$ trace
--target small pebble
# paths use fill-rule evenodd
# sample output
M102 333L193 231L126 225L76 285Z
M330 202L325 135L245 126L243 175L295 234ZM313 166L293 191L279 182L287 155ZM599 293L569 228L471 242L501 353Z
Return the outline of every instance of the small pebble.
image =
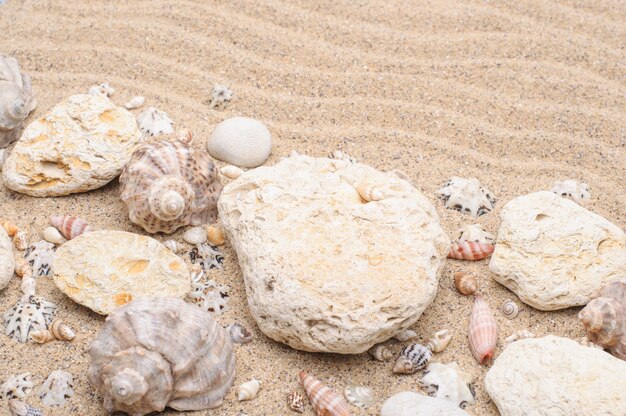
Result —
M61 234L55 227L46 227L43 232L43 236L45 240L51 243L59 245L63 244L65 241L64 237Z
M208 237L207 236L207 232L201 227L194 227L189 229L184 233L183 238L186 242L193 245L202 244L206 242Z
M258 120L242 117L235 117L224 120L216 127L207 143L207 147L210 154L217 159L231 164L237 166L250 168L259 166L265 162L269 156L272 148L272 138L270 133L266 126Z
M220 173L224 176L230 179L236 179L244 173L244 171L240 168L232 165L228 165L226 166L225 166L220 169Z
M143 96L135 96L125 104L125 108L131 110L131 109L135 109L140 107L144 105L145 99Z

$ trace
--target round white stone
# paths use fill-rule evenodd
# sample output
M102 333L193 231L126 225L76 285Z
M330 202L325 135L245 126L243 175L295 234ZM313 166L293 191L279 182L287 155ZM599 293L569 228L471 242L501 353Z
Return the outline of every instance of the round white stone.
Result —
M265 162L270 154L272 146L272 140L270 132L264 124L257 120L243 117L234 117L222 121L215 129L207 144L208 151L216 159L241 167L251 168L259 166Z

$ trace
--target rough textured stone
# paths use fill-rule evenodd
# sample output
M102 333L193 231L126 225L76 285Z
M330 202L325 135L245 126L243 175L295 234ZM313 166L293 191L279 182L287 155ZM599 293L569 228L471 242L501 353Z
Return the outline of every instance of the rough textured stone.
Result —
M245 281L249 307L260 329L269 337L299 350L344 353L361 353L412 325L435 297L438 281L449 247L449 239L440 226L436 211L428 200L407 182L392 174L384 174L368 166L340 160L295 156L283 160L273 167L262 167L246 172L224 189L218 203L218 209L228 239L236 250ZM361 196L360 192L377 200L368 202Z
M190 274L184 262L159 242L149 237L121 231L93 231L79 236L65 243L57 249L53 262L53 279L58 288L76 302L85 306L100 314L109 314L119 306L139 298L150 298L160 296L184 297L190 290L191 286Z
M7 286L13 275L14 269L15 266L11 240L6 232L3 227L0 227L0 290L4 289Z
M588 303L603 285L622 276L626 270L626 236L621 229L604 218L589 211L575 203L551 192L543 191L516 198L505 205L500 214L502 222L498 233L496 245L489 266L496 275L494 279L517 294L523 302L542 310L555 310Z
M498 408L502 416L537 415L563 416L574 415L588 415L621 416L626 415L626 395L623 390L626 385L626 362L618 359L600 349L583 346L569 339L551 336L540 338L532 338L516 341L509 345L497 359L485 378L485 386L488 393Z
M470 416L467 412L458 407L454 404L448 401L412 392L402 392L394 395L385 401L381 410L381 416L416 416L420 415L437 416Z
M116 106L103 95L74 95L57 105L46 115L28 125L4 165L3 174L6 186L15 191L38 197L67 195L99 188L118 176L142 137L134 116L124 108Z
M240 167L246 167L250 168L259 166L266 161L270 154L272 146L272 140L270 132L264 124L257 120L243 117L235 117L224 120L216 127L207 143L207 147L210 154L215 158Z

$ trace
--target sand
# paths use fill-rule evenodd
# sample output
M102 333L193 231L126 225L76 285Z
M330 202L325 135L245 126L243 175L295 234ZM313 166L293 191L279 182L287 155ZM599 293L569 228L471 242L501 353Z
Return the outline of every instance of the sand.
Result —
M434 192L451 176L478 177L498 198L495 211L476 220L495 234L499 224L499 211L507 200L534 191L549 189L554 181L572 178L588 183L593 196L584 206L626 229L626 86L624 82L626 25L626 7L623 1L605 0L589 3L567 0L455 1L428 2L331 0L311 2L305 0L213 1L10 1L0 8L0 53L16 56L24 71L31 73L39 105L29 121L71 94L87 91L90 85L107 81L117 89L112 99L121 105L134 95L145 95L147 104L165 110L177 124L195 130L198 146L203 148L212 129L223 119L240 115L258 118L267 124L275 140L269 166L293 151L324 157L337 148L381 170L400 169L433 202L449 235L474 219L443 207ZM237 321L257 332L256 341L237 348L237 385L254 377L264 383L256 401L237 403L233 388L221 408L189 415L292 415L286 406L286 393L298 387L297 372L306 369L339 391L349 384L370 385L378 395L376 406L366 411L354 409L354 415L377 415L384 399L402 390L417 390L418 376L394 376L391 363L374 362L368 355L346 356L303 353L274 342L260 334L248 312L240 269L231 246L225 245L225 271L212 273L213 278L232 287L229 310L218 318L224 325ZM477 365L468 348L466 334L472 301L453 290L452 273L459 270L476 273L487 302L495 309L508 298L521 304L520 315L512 321L497 313L500 352L505 338L517 329L578 339L585 334L576 317L579 307L546 313L522 305L514 294L493 281L486 262L447 262L436 299L413 328L423 343L438 329L453 329L453 343L434 361L457 363L476 378L477 404L468 408L469 414L487 416L499 414L484 390L483 378L489 367ZM88 348L105 320L61 294L48 277L37 280L40 294L59 305L59 315L79 332L74 343L20 344L0 335L0 379L29 370L38 386L53 369L64 369L74 373L76 394L63 409L46 409L48 415L105 415L100 399L87 380ZM87 219L94 228L143 232L129 222L116 181L98 190L70 197L38 199L0 189L0 215L32 229L34 242L39 239L50 214L72 214ZM236 96L221 112L207 107L214 83L229 84ZM0 293L1 310L7 310L20 296L18 278ZM387 342L396 353L407 343ZM41 408L40 399L33 393L27 401ZM173 236L182 242L182 229ZM0 412L6 412L6 403L0 403Z

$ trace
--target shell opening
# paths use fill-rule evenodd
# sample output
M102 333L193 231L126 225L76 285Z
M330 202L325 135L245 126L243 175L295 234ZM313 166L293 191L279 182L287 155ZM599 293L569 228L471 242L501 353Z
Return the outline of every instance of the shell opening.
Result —
M125 368L111 380L110 395L115 398L115 400L130 406L144 396L148 390L149 386L143 376L133 369Z

